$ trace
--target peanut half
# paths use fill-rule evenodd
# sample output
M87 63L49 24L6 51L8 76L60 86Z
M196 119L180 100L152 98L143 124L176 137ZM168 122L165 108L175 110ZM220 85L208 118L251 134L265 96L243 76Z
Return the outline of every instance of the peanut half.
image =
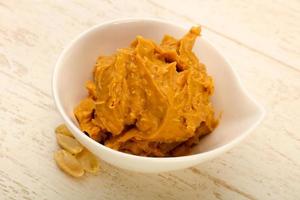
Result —
M77 154L81 152L83 150L83 146L75 139L69 136L61 134L56 134L56 138L59 145L64 149L73 154Z
M59 150L54 153L54 158L57 164L63 171L72 176L77 177L81 177L84 173L84 169L76 158L75 156L64 150Z
M59 125L55 130L56 135L57 134L61 134L72 137L74 138L73 134L71 132L67 127L65 124L63 124Z
M99 161L96 156L95 156L90 152L86 149L83 149L80 153L76 155L77 160L80 162L84 170L86 171L94 174L98 172L100 166Z

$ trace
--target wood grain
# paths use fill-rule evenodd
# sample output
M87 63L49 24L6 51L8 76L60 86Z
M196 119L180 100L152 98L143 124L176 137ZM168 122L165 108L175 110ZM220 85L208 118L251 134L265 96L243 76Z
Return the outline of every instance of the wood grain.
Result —
M231 0L217 1L178 1L139 0L125 1L98 1L94 0L84 1L11 1L0 1L0 164L0 199L140 199L244 199L248 200L267 199L299 199L300 195L300 76L300 15L300 1L235 1ZM142 174L121 170L102 162L101 171L98 176L87 176L79 180L67 176L58 169L53 161L53 152L57 148L53 128L62 121L53 103L51 92L51 78L54 65L63 48L77 35L91 26L105 21L122 17L155 17L191 25L198 23L204 26L204 34L224 55L237 71L247 89L267 110L267 116L263 122L242 144L216 159L186 170L157 174Z

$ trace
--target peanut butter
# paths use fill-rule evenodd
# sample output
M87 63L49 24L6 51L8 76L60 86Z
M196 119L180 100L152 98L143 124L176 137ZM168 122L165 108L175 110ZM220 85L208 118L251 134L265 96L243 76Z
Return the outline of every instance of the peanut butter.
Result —
M82 130L95 140L111 148L136 155L151 156L178 156L188 154L193 145L197 144L200 137L213 131L218 121L214 116L214 110L210 98L214 90L213 80L207 73L205 67L192 51L196 39L200 34L200 27L193 27L182 39L178 40L169 35L165 35L160 45L149 39L138 36L128 48L118 49L115 54L108 56L99 56L94 69L93 80L87 82L88 97L80 102L78 106L73 110Z

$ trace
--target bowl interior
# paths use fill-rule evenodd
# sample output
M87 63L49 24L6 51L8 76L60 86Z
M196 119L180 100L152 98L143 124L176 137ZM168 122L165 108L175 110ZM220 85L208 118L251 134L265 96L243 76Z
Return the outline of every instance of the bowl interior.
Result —
M98 55L108 55L113 53L117 49L123 47L127 47L130 43L137 35L141 35L159 42L165 34L169 34L179 38L183 36L188 31L190 27L183 28L167 23L148 20L142 21L124 21L121 23L116 22L96 27L84 33L69 46L65 51L58 64L54 75L56 83L54 90L57 94L57 101L61 106L64 113L77 125L77 123L73 115L73 109L79 102L83 98L88 94L84 87L85 82L91 78L92 71ZM199 38L195 44L194 51L206 66L209 74L213 77L215 85L215 92L212 99L217 114L222 112L222 117L219 125L213 133L203 138L198 146L193 149L193 154L212 150L216 148L224 145L247 133L255 124L259 122L262 116L262 112L258 105L246 94L240 85L240 83L232 69L220 54L203 38Z

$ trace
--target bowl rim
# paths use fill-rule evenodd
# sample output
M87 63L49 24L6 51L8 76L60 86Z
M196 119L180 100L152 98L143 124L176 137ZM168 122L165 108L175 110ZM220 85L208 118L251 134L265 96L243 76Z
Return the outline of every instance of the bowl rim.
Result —
M214 149L208 151L195 154L176 157L148 157L135 155L126 153L112 149L108 147L97 142L91 138L85 135L72 121L65 112L63 108L59 97L58 90L57 78L59 74L60 69L62 65L62 61L67 52L83 37L90 32L100 28L104 29L111 25L115 25L125 23L140 22L138 23L145 22L159 23L161 24L170 25L182 29L186 29L187 24L182 25L176 24L173 22L156 18L121 18L103 22L95 25L89 28L81 33L70 42L63 50L59 56L57 60L53 71L52 78L52 95L54 99L55 104L60 114L68 127L75 132L77 136L91 143L102 151L106 151L119 157L124 157L128 159L140 159L141 161L162 162L173 162L194 160L203 159L212 158L220 154L229 150L239 143L249 135L252 131L254 129L260 124L263 119L265 115L265 110L247 91L244 87L239 77L234 69L230 63L216 47L206 38L202 36L200 37L207 43L211 46L213 50L217 52L222 58L227 66L229 67L233 74L233 76L236 80L238 89L258 108L259 112L259 117L257 121L248 129L231 141L221 146Z

